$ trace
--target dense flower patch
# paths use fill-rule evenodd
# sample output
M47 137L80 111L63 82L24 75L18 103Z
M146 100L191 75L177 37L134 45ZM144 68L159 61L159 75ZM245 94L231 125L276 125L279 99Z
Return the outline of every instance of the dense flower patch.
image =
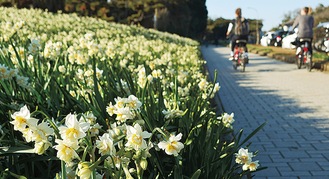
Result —
M242 147L247 141L240 141L241 133L235 135L232 126L234 114L217 114L209 102L219 90L219 84L207 81L207 74L203 72L204 62L201 57L197 42L174 35L134 26L130 27L106 22L98 19L79 17L73 14L53 14L37 10L19 10L11 8L0 8L0 119L1 123L0 138L0 178L20 177L60 178L176 178L240 178L259 169L258 161L251 161L255 155Z

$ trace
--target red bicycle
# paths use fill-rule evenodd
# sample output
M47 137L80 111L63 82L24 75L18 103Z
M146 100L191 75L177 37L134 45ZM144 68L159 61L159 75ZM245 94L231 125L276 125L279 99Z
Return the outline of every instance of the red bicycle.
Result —
M245 53L246 46L247 42L246 40L236 40L236 45L234 49L233 63L233 67L236 71L239 66L243 67L242 68L242 72L246 71L245 70L246 64L248 63L248 59L244 53Z
M309 71L311 71L312 67L312 55L309 49L309 48L311 44L311 40L313 39L307 38L303 38L299 39L301 46L296 49L300 48L300 50L297 54L296 52L296 60L297 68L300 69L301 69L302 66L306 66L306 69Z

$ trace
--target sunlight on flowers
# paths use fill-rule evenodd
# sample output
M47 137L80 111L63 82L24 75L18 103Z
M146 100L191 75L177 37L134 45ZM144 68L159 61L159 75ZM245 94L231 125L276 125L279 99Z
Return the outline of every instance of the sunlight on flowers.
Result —
M129 147L135 149L136 151L139 150L146 149L147 147L146 141L143 139L148 138L150 138L152 134L146 131L142 131L142 129L141 127L138 123L133 126L126 126L127 132L127 136L128 142L124 145L127 147Z
M179 142L180 139L181 141L182 134L180 133L176 136L171 134L168 141L162 141L158 143L159 148L165 151L167 153L165 154L171 155L178 156L178 154L184 147L183 143Z
M223 115L216 118L220 120L221 120L221 121L225 127L229 128L233 128L233 127L232 125L235 120L234 119L234 113L229 114L227 113L223 113L225 114L221 114Z
M57 157L61 160L62 160L67 163L69 163L75 158L79 158L79 157L75 150L79 149L78 148L78 145L72 145L71 143L67 142L64 140L57 139L54 141L58 144L53 147L57 150Z
M82 138L86 136L86 131L89 129L90 125L90 124L85 122L81 123L77 120L77 116L74 114L70 114L66 116L65 121L65 126L60 126L59 128L61 136L63 139L64 140L72 141L73 142L77 142L77 140Z
M96 146L99 150L99 153L102 155L114 155L116 152L115 146L114 145L113 140L110 135L111 134L106 133L101 136L99 136L99 140L96 140Z
M241 164L243 165L242 168L244 171L248 170L252 171L256 171L259 166L259 161L252 161L253 156L254 157L253 153L249 152L248 153L248 149L240 148L242 149L239 149L238 153L235 154L236 158L235 160L237 164Z

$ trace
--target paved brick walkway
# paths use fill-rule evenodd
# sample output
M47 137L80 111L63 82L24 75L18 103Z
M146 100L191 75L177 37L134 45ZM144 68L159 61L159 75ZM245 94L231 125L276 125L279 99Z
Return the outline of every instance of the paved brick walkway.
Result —
M329 74L316 71L309 72L305 69L298 70L296 65L284 63L273 59L252 54L249 55L250 61L244 73L233 69L232 64L228 59L229 49L225 47L219 47L209 46L208 48L202 47L203 56L207 62L207 67L212 77L214 70L218 70L218 81L221 86L219 93L220 98L226 112L235 114L235 123L234 127L237 132L242 127L247 135L260 125L267 121L266 126L251 139L252 144L250 148L251 151L259 150L259 153L255 160L259 160L262 165L269 168L256 173L255 179L297 178L306 179L324 179L329 178Z

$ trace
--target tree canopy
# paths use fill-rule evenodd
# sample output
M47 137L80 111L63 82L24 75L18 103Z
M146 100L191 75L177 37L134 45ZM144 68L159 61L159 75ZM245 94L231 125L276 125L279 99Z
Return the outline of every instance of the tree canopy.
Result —
M90 16L104 19L104 20L127 24L133 24L140 25L147 28L155 28L161 31L165 31L177 34L185 37L198 38L203 34L207 24L207 18L208 12L205 4L206 0L0 0L1 4L8 6L8 4L14 5L19 8L27 8L31 7L45 9L51 12L56 12L60 10L65 13L76 13L83 16Z

